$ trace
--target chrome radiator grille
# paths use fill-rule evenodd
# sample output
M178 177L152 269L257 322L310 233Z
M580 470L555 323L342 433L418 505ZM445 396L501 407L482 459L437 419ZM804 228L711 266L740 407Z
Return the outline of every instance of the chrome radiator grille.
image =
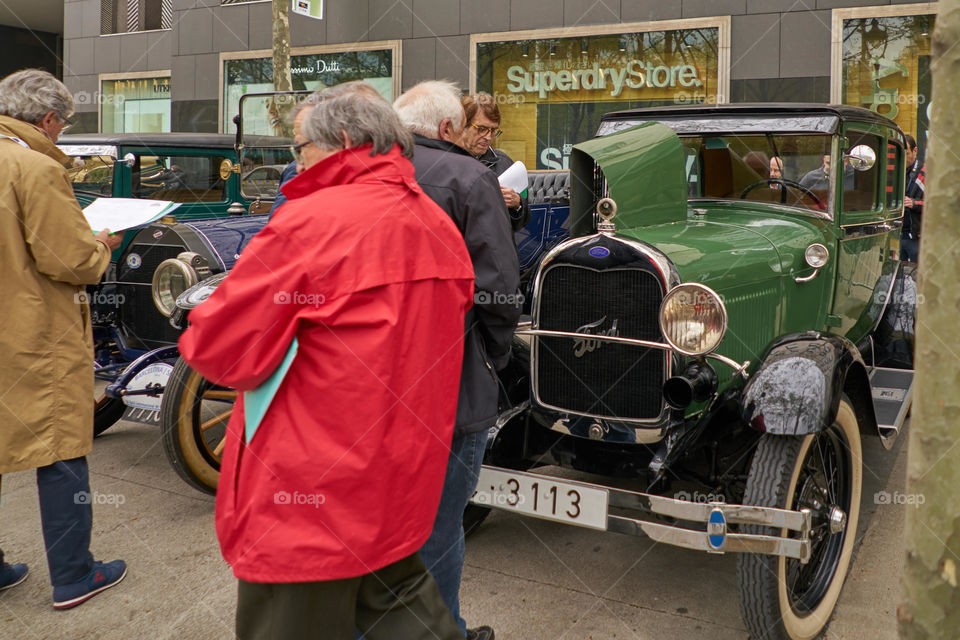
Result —
M556 265L544 273L538 295L539 305L535 324L537 329L583 333L584 339L539 336L536 340L536 360L535 383L538 400L542 405L563 411L600 417L652 421L659 416L663 407L662 386L665 380L667 351L591 340L590 335L609 335L661 342L657 313L663 296L662 286L657 276L643 269L625 268L600 271L569 265Z

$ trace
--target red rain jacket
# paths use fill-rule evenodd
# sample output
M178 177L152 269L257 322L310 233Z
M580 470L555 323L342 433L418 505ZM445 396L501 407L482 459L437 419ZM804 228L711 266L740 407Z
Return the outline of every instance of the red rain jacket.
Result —
M190 326L180 339L180 354L207 379L245 391L257 387L275 370L296 335L300 349L251 443L245 443L242 394L229 421L216 502L216 527L223 555L239 579L252 582L298 582L340 579L369 573L418 551L430 533L438 507L454 424L463 351L464 315L472 304L474 273L461 235L449 216L419 189L413 167L396 146L390 153L371 157L368 146L342 151L313 166L283 188L290 199L251 241L229 276L207 301L189 313Z

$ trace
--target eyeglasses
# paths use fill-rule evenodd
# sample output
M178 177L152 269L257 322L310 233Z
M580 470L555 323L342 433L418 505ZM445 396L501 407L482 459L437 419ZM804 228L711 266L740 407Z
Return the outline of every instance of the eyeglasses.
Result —
M298 164L302 164L301 150L305 147L313 142L308 140L303 142L292 145L289 148L290 152L294 159Z
M57 116L61 120L62 126L60 133L64 133L74 125L74 121L71 117L67 117Z
M504 132L501 128L493 128L481 125L475 124L470 125L476 129L480 136L484 136L490 133L494 139L498 137Z

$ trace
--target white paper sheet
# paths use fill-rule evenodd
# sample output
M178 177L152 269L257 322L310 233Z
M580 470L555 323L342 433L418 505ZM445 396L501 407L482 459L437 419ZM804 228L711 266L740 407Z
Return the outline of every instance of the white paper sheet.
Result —
M105 229L115 232L146 225L175 210L180 204L167 201L130 198L98 198L82 210L93 231L98 232Z
M499 176L499 182L502 187L513 188L519 195L528 189L528 176L526 167L522 162L516 161Z

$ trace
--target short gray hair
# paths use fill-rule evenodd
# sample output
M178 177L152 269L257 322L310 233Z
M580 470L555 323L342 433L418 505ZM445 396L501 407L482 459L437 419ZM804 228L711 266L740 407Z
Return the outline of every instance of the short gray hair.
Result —
M361 81L352 81L333 86L309 96L304 102L313 105L302 122L302 132L305 137L323 150L341 149L344 141L343 131L349 136L352 145L356 147L368 144L374 145L370 156L388 153L395 145L399 145L404 156L412 158L414 145L412 135L403 126L390 105L371 84Z
M402 123L414 133L433 139L437 138L440 125L444 119L450 119L456 132L461 131L465 124L464 110L461 104L460 89L455 82L441 81L425 81L416 85L400 96L393 105L399 116Z
M26 69L11 74L0 80L0 114L33 124L39 124L46 114L51 111L62 120L69 118L74 109L74 100L66 86L50 73L39 69Z

